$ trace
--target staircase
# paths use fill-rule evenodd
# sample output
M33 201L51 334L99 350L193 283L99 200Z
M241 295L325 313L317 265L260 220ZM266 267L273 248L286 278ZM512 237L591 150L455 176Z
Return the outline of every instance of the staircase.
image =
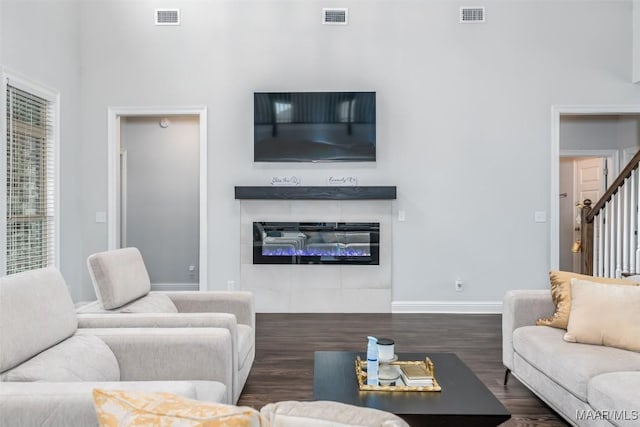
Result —
M640 150L632 159L600 199L595 204L589 199L584 200L581 215L581 273L601 277L619 277L640 274L640 239L638 239L638 226L640 222L640 213L638 206L640 199Z

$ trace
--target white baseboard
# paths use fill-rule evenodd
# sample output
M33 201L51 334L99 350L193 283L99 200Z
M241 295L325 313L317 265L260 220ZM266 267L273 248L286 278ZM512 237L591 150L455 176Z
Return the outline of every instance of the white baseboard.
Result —
M502 301L411 301L392 301L392 313L453 313L476 314L498 314L502 313Z
M199 291L199 283L151 283L151 291Z

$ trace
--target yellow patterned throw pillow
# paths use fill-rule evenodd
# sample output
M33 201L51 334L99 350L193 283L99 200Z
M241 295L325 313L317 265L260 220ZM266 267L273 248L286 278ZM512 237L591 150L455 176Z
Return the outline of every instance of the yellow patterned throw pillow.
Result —
M597 283L606 284L633 285L638 286L640 285L637 281L625 279L618 279L588 276L571 272L559 271L552 271L549 273L551 285L551 294L553 302L556 307L555 313L551 317L538 319L536 325L548 326L563 329L567 329L571 307L571 279L575 278L581 280L586 280Z
M93 389L94 403L101 427L126 427L130 426L149 427L268 427L268 423L257 411L252 408L198 401L168 393L153 393L113 390Z

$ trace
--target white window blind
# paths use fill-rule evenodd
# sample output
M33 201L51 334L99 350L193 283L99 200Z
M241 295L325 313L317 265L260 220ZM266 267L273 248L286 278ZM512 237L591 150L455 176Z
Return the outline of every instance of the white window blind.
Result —
M55 174L54 107L53 102L12 86L8 83L6 89L6 255L6 275L24 271L54 265L55 259L55 214Z

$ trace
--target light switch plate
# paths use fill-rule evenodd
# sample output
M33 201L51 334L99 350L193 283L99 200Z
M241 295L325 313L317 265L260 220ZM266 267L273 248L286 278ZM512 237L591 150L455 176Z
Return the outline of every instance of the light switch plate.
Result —
M98 223L106 223L107 221L107 216L106 212L102 211L95 213L95 222Z
M534 219L536 223L543 223L547 221L547 218L546 211L536 211L534 215Z

